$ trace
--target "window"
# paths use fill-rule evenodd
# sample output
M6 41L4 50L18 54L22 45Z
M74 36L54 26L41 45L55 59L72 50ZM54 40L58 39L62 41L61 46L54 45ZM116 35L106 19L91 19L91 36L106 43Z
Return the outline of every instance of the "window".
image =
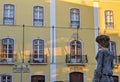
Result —
M34 6L33 11L33 25L36 26L43 26L44 24L44 11L43 7L39 6Z
M2 52L0 53L2 53L0 57L3 59L1 60L0 61L1 62L5 62L6 61L8 63L12 63L13 62L14 54L14 40L10 38L6 38L2 39Z
M114 63L117 63L118 60L117 60L116 47L116 43L114 41L110 41L110 44L109 49L112 53L113 51L113 54L115 57Z
M105 10L105 27L108 28L113 28L114 26L113 11L109 10Z
M1 75L1 77L0 82L12 82L12 76L10 75Z
M8 25L13 25L14 23L14 12L15 8L14 10L14 5L10 4L5 4L4 7L3 22L3 24Z
M45 82L45 76L43 75L32 75L31 78L31 82Z
M71 27L79 27L80 25L80 15L79 17L80 12L79 9L73 8L71 9L70 10L70 19Z
M113 52L114 56L116 56L116 43L114 41L110 41L110 45L109 50Z
M74 40L70 42L70 55L82 55L82 46L80 41Z
M40 39L37 39L33 40L33 54L34 62L40 62L44 61L44 40Z

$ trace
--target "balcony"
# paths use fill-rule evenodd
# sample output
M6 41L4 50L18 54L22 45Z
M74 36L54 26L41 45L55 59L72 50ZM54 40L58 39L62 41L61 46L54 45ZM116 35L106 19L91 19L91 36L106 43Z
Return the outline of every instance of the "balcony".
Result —
M89 62L88 61L87 55L66 55L66 64L69 65L85 65Z
M14 54L13 53L14 57L9 57L11 58L5 57L0 57L0 64L14 64L16 61L16 56L18 55Z
M39 55L39 57L35 57L34 55L30 55L30 60L28 62L31 64L47 64L47 55Z

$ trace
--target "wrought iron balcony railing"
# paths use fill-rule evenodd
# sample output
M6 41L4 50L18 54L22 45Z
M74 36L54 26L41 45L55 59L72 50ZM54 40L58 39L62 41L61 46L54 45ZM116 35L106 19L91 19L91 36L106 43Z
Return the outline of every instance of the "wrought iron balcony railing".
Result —
M84 65L89 62L88 61L87 55L66 55L66 63L69 64L80 64Z
M30 55L30 58L29 63L32 64L46 64L47 62L47 55L39 55L39 57L35 57L34 55Z
M1 55L0 60L0 64L14 64L16 61L16 56L18 55L14 54L13 53L13 57L7 58L9 57L2 57Z

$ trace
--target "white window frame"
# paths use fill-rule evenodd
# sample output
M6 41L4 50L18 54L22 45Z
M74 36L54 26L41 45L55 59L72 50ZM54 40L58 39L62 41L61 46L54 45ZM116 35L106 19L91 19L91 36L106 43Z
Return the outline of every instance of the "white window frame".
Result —
M2 76L4 75L7 76L11 76L11 82L13 82L13 75L9 74L1 74L0 75L0 82L2 82L4 81L1 81L2 80ZM6 78L5 82L8 82L7 77Z
M83 45L82 41L78 40L81 44L81 55L83 55ZM77 52L77 43L75 46L75 56ZM75 40L72 40L69 42L69 46L71 47L70 43ZM71 53L71 49L69 48L69 55ZM76 39L76 41L77 41L77 40Z
M104 11L105 17L105 26L106 30L108 28L114 28L114 15L112 10L106 10Z
M44 7L42 6L34 6L33 8L33 26L44 26ZM35 8L37 8L37 14L37 18L35 18L35 14L36 14L34 11L35 11ZM37 25L36 22L39 22ZM41 13L41 18L40 16ZM35 22L35 20L36 20L36 21ZM40 25L40 23L41 23L41 24Z
M2 49L5 44L4 45L3 40L7 40L7 44L6 42L7 48L6 47L7 52L6 55L7 53L6 60L8 63L9 63L13 61L14 57L14 46L15 42L13 38L5 37L7 38L3 38L2 41ZM13 42L12 47L13 45L13 57L11 58L8 57L9 52L8 54L9 49L10 41L11 39ZM3 52L3 51L2 50L2 52Z
M15 6L13 4L4 4L4 8L3 8L3 23L4 25L14 25L14 19L15 19ZM5 7L8 6L6 10ZM11 7L14 7L11 9ZM7 21L6 23L5 21ZM10 20L8 21L8 20ZM11 21L9 22L9 21ZM6 15L7 14L7 15Z
M74 27L72 28L76 27L75 28L80 27L80 9L76 8L71 8L70 11L70 23L71 27ZM73 22L77 24L73 25ZM74 10L74 14L73 12ZM77 13L76 14L76 12L77 12Z
M38 38L36 39L33 39L33 52L34 50L34 45L35 47L34 42L36 40L37 40L37 46L39 46L40 46L39 41L42 40L43 42L42 46L43 44L43 53L42 52L41 54L43 54L43 56L45 56L45 40ZM44 58L40 58L39 55L40 57L40 52L39 51L40 51L40 47L38 47L37 51L39 52L37 53L38 55L39 56L36 58L34 58L34 52L33 53L32 57L33 56L32 58L36 60L40 61L44 60Z

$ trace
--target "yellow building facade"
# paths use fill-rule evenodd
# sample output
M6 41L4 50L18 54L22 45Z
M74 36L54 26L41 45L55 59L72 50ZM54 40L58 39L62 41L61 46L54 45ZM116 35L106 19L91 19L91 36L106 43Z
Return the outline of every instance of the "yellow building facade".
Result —
M115 58L115 65L114 72L113 76L115 80L115 82L119 82L120 71L119 70L119 63L120 59L119 57L120 53L119 48L120 43L119 14L120 12L118 11L120 3L119 0L114 1L106 0L107 1L99 0L38 0L34 1L22 0L9 0L11 1L4 0L0 0L0 82L92 82L93 75L96 65L95 57L98 50L98 46L94 39L101 34L108 34L111 38L110 46L110 50L114 52Z
M109 49L114 52L115 57L114 66L115 66L114 69L114 77L113 75L115 82L119 82L120 81L119 77L120 79L120 72L119 68L120 58L120 50L119 52L120 46L119 48L120 44L120 26L119 22L120 18L119 20L119 15L120 11L118 11L120 7L119 6L120 2L119 0L113 1L114 0L109 0L103 1L101 0L99 3L99 20L100 34L105 34L109 36L110 36L111 40L110 45L111 48Z

